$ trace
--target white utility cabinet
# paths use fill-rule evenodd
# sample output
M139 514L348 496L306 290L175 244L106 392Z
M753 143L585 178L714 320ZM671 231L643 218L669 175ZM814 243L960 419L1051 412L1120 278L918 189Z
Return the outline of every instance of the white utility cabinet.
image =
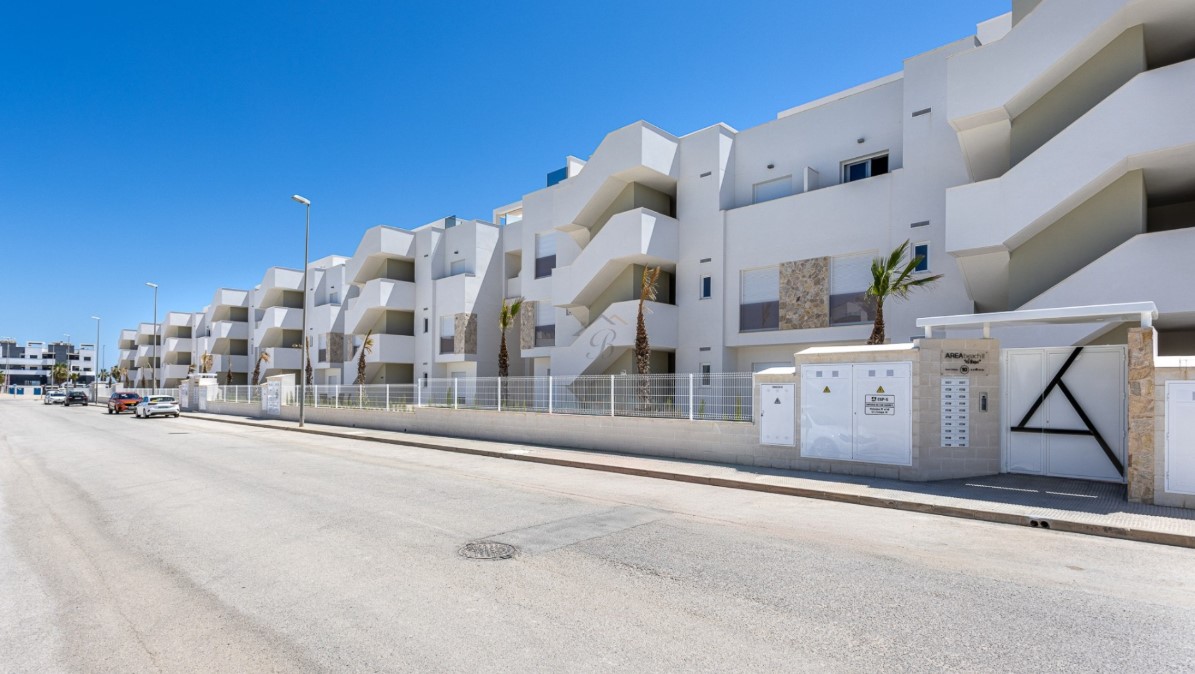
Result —
M859 363L813 364L802 366L801 427L801 455L805 457L848 460L896 465L911 465L912 435L912 417L911 362L892 362L888 363Z
M1195 494L1195 381L1171 381L1166 383L1166 407L1165 411L1166 437L1165 443L1166 461L1166 491L1171 492L1189 494Z
M794 430L795 408L793 384L761 384L760 389L760 443L765 445L786 446L795 446Z

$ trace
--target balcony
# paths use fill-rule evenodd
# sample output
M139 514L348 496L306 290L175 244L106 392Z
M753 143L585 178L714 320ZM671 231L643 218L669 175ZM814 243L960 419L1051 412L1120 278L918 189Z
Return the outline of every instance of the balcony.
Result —
M627 266L637 264L651 266L674 265L679 258L679 224L677 220L645 208L637 208L613 216L569 266L556 268L552 273L553 305L571 307L588 306L595 301Z
M366 231L361 240L356 251L346 265L346 277L350 283L362 283L379 276L377 266L388 258L394 258L412 260L415 256L415 237L412 232L385 226L377 226Z
M212 361L211 372L220 375L231 370L233 373L246 373L251 370L251 366L248 355L238 355L212 354Z
M521 280L518 276L514 278L506 279L505 284L505 297L508 299L518 298L522 296Z
M259 317L256 331L263 331L276 329L295 330L302 330L302 309L286 307L271 307L264 310L259 310Z
M167 354L184 353L190 354L193 349L193 338L186 338L175 337L171 338L166 338L163 342L163 352Z
M282 347L272 347L261 350L269 356L269 362L262 365L263 370L271 371L278 370L287 370L298 371L302 369L302 352L300 348Z
M238 321L226 321L215 321L210 324L210 337L216 339L227 339L248 340L248 322Z
M415 337L404 335L376 334L371 338L375 341L372 352L366 356L366 363L415 363Z
M303 291L303 275L302 271L278 267L273 267L267 270L260 285L262 291L268 291L274 289Z
M366 282L357 297L349 301L345 318L345 330L350 333L363 334L368 326L372 326L385 310L397 310L415 312L415 283L379 278Z
M672 192L679 176L679 144L677 138L648 123L640 121L609 133L604 139L579 173L558 184L556 191L556 223L588 228L600 217L628 182L639 182L659 191Z
M472 274L459 274L434 281L434 299L437 312L441 315L464 313L472 313L481 285L481 279Z

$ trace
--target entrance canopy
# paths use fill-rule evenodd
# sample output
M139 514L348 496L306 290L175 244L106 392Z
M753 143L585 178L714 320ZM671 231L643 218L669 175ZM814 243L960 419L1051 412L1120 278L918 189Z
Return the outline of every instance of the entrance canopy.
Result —
M1015 326L1019 325L1105 323L1119 323L1139 320L1142 328L1150 327L1159 314L1156 305L1152 302L1127 303L1039 309L1029 309L1000 312L920 318L916 322L917 327L924 328L926 338L933 338L933 328L983 328L983 338L989 338L991 325Z

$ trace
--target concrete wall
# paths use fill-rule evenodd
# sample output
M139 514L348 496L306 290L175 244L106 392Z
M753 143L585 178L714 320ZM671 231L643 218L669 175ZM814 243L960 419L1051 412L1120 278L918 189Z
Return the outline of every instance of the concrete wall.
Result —
M1011 130L1011 163L1015 165L1136 75L1146 70L1144 27L1138 24L1124 32L1013 120Z
M1134 236L1145 232L1146 212L1146 198L1143 171L1134 171L1125 175L1013 251L1009 263L1009 307L1020 307Z

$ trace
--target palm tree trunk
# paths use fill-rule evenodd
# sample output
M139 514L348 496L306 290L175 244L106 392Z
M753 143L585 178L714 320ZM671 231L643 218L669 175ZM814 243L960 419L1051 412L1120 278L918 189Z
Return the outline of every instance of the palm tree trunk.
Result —
M507 378L509 366L507 345L505 333L505 328L502 328L500 335L500 346L498 360L498 372L500 378Z
M650 346L644 316L644 302L640 299L637 321L635 352L637 373L639 378L641 404L646 407L650 398L650 387L647 375L650 371Z
M867 342L868 345L879 345L884 343L886 338L883 308L883 298L878 298L876 305L876 315L872 332Z

